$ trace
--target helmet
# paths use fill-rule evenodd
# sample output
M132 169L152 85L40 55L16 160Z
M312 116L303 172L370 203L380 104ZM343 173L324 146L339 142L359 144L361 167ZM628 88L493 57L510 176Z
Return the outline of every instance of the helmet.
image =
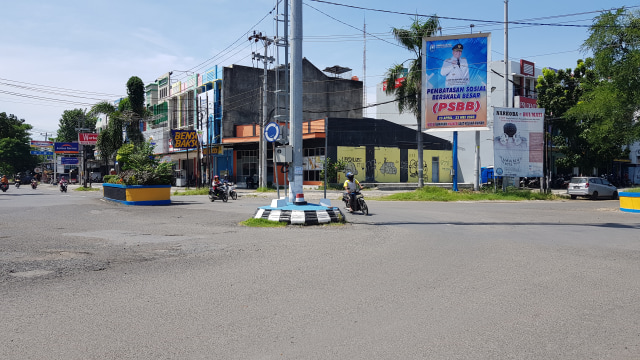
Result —
M219 178L218 174L217 176L216 174L214 177L214 180L218 180Z
M348 172L347 171L346 176L349 180L353 180L354 178L354 174L352 172Z

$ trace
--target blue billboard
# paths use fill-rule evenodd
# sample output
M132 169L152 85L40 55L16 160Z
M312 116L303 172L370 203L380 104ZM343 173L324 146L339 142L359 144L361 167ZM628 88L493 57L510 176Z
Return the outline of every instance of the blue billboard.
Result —
M79 153L79 144L77 143L55 142L54 147L54 152L57 153Z

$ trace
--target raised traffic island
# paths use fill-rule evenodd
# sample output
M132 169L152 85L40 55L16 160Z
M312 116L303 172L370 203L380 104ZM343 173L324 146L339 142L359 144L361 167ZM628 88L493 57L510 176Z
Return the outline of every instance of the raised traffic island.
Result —
M107 200L118 202L127 205L141 205L145 206L162 205L167 205L171 203L170 197L171 189L171 185L125 185L119 184L103 183L103 197Z
M619 195L620 206L620 210L626 212L640 213L640 192L621 192L617 195Z

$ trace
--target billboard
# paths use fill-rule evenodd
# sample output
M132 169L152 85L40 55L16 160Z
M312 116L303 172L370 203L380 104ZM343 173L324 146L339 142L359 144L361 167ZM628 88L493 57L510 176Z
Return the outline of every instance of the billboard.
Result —
M51 141L39 141L31 140L30 142L30 146L33 147L44 147L48 148L53 147L54 143Z
M98 133L78 133L78 143L81 145L96 145L98 137Z
M515 96L514 99L514 107L519 108L537 108L537 100L535 99L529 98L522 96Z
M56 142L54 144L54 152L57 153L79 153L79 145L78 143Z
M543 177L544 150L544 108L531 109L527 108L494 108L493 140L494 144L494 171L496 176L523 177Z
M475 34L438 37L424 37L422 45L422 107L423 125L426 130L446 130L450 131L471 130L488 130L487 123L487 71L490 58L490 33Z
M61 158L61 164L68 165L75 165L79 164L79 159L77 158L76 158L65 157Z
M199 142L198 141L198 136L197 131L193 130L171 130L171 141L172 141L170 146L175 149L183 149L194 148L198 147Z

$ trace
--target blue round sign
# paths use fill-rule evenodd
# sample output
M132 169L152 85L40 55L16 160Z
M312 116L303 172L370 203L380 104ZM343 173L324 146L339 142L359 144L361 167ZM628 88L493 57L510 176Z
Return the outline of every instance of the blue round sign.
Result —
M269 122L271 123L267 124L264 130L265 139L269 142L273 142L278 139L278 138L280 134L280 130L279 125L273 122Z

